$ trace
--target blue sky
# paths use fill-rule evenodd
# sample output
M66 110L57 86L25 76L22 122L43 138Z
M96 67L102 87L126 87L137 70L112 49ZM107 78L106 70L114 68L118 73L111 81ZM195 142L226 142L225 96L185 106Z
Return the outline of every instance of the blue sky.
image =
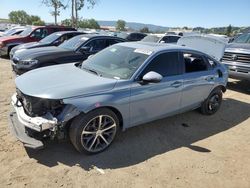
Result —
M138 22L143 23L174 27L177 26L183 27L184 26L193 27L197 26L210 27L227 26L231 24L235 26L250 26L250 0L175 0L128 0L124 1L120 0L99 0L98 4L92 9L85 8L79 13L82 18L93 18L99 20L113 20L122 19L126 21ZM41 4L41 0L0 0L0 18L8 18L8 12L15 10L24 10L29 14L37 15L47 22L53 22L53 18L49 13L51 9ZM59 21L70 17L70 9L62 11L58 19ZM64 0L66 3L70 0Z

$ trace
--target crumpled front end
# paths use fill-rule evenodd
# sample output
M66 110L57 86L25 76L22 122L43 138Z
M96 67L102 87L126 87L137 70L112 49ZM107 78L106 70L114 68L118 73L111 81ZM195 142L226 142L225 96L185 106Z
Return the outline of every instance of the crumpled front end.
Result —
M52 100L28 96L24 94L17 90L17 93L13 95L11 103L14 109L14 111L10 113L10 123L11 129L15 136L28 147L36 149L39 149L43 147L43 139L48 138L52 139L62 137L66 123L71 119L80 113L74 106L69 104L65 104L60 100Z

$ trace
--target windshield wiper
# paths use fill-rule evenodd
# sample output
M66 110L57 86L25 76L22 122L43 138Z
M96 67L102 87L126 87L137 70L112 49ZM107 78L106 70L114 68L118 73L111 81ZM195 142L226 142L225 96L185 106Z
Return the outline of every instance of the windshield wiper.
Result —
M97 70L87 68L85 67L81 67L84 69L95 74L99 76L103 76L96 71Z

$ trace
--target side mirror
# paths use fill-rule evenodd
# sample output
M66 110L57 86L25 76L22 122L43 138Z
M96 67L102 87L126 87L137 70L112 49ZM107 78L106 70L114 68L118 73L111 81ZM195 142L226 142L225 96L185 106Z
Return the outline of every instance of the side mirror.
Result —
M163 77L159 73L152 71L149 72L143 76L142 80L145 82L152 83L157 83L161 81Z
M61 41L59 40L57 40L52 43L57 46L61 44Z
M87 46L84 46L80 48L80 52L84 53L88 52L87 53L91 51L91 47Z

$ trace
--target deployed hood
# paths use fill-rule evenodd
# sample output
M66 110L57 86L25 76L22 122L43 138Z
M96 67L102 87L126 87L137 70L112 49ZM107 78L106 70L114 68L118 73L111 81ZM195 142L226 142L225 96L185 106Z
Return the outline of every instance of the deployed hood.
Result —
M57 55L57 57L59 57L58 54L62 54L62 56L68 55L66 54L69 53L71 54L73 51L66 49L61 48L52 46L53 47L49 47L33 48L25 50L17 50L15 53L15 57L17 57L21 60L30 59L34 59L38 58L42 56L46 56Z
M41 98L52 99L62 99L81 95L85 95L95 93L106 91L113 89L117 81L116 79L103 78L76 67L74 63L66 64L54 66L45 67L40 69L36 69L28 72L16 78L15 82L18 89L23 93L27 95Z
M178 40L177 45L186 46L197 50L209 55L219 61L220 61L223 56L225 50L226 44L226 43L221 40L214 37L208 36L185 36L187 37L183 37Z

